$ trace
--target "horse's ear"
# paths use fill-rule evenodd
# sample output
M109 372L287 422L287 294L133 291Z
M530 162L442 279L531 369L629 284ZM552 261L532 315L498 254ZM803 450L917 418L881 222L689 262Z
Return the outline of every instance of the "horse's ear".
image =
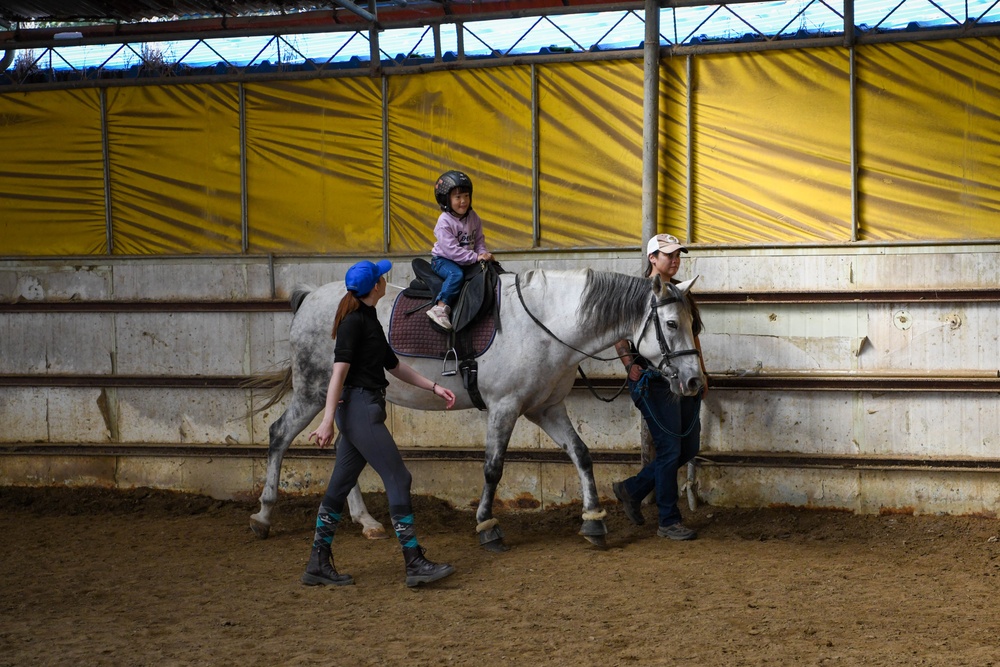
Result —
M660 296L663 288L663 284L661 279L658 274L654 274L652 281L652 289L654 293L658 296Z
M700 276L696 276L696 277L690 280L677 284L676 287L681 293L686 294L695 283Z

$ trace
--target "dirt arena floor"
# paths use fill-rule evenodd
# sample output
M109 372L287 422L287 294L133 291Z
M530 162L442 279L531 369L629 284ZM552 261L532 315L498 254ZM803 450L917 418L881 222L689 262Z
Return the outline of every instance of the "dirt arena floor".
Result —
M1000 665L1000 520L982 518L871 516L795 510L722 510L705 506L687 517L701 535L695 542L676 543L655 537L655 525L632 527L616 506L609 505L608 549L596 550L577 535L579 508L500 515L511 551L500 555L483 552L476 544L472 512L455 510L434 499L417 499L417 530L432 559L452 562L458 573L433 587L411 590L405 586L396 540L366 541L355 524L343 523L334 545L338 566L355 577L357 586L340 588L304 587L297 580L308 556L317 498L283 499L269 540L257 540L247 526L253 505L152 491L40 490L2 488L0 494L0 665L317 665L332 666L401 665L601 665ZM368 496L374 516L385 517L384 495Z

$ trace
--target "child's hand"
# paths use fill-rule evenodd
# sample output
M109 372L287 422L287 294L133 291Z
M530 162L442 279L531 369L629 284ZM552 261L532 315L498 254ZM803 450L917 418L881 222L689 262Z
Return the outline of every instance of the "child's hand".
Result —
M493 261L493 257L492 253L488 252L483 253L478 256L479 261Z

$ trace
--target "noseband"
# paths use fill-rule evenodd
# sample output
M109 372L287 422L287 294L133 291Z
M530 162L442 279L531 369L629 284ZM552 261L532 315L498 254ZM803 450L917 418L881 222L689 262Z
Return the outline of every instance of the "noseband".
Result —
M656 338L661 352L662 358L656 370L670 379L677 379L679 370L669 362L676 357L700 354L696 348L676 351L670 351L669 346L663 333L662 327L657 312L657 308L682 301L676 290L671 283L670 288L674 296L658 299L655 295L651 299L649 312L636 342L642 339L651 319L654 323Z

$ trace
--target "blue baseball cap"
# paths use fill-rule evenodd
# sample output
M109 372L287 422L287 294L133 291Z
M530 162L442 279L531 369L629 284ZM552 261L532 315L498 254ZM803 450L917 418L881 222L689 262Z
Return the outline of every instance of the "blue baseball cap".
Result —
M380 277L389 272L393 264L388 260L384 259L376 263L364 260L353 265L348 269L345 275L345 284L347 289L359 296L366 296L376 285Z

